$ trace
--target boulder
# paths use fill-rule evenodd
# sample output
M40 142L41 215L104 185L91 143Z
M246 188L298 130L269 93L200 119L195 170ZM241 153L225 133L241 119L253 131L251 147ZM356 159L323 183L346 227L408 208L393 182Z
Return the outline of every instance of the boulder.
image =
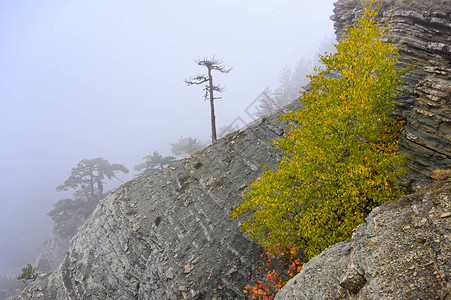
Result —
M373 210L367 218L365 223L359 226L354 232L351 239L330 247L304 265L303 270L287 283L276 296L275 300L305 299L451 299L451 220L449 212L451 212L451 179L441 182L432 184L427 188L393 202L387 203Z

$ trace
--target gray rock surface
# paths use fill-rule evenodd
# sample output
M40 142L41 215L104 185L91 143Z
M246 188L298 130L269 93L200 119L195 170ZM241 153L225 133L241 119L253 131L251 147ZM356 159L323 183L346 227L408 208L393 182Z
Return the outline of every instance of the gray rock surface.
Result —
M247 283L254 279L254 271L261 250L256 243L250 240L239 231L238 221L227 218L232 208L241 203L244 186L262 173L262 164L274 165L281 157L268 142L281 136L284 132L284 124L277 122L278 116L273 116L258 120L244 129L229 135L207 148L176 162L160 172L137 178L116 189L100 203L72 240L63 262L53 273L42 275L12 299L215 299L240 299L244 297L242 291ZM299 101L285 109L294 109Z
M72 237L60 235L54 231L52 231L48 240L46 240L42 249L38 256L34 265L38 267L40 273L44 272L45 273L54 271L63 260L69 245L69 242Z
M35 266L39 267L39 272L50 272L54 271L63 260L65 256L66 252L68 248L70 239L76 234L78 228L87 220L86 216L80 213L74 212L65 223L69 224L72 230L65 232L60 232L55 224L52 230L49 239L45 242L41 251L36 260Z
M397 100L400 105L397 114L405 118L407 122L404 132L400 139L400 147L407 156L409 173L404 179L404 184L408 186L418 185L423 186L431 182L432 171L436 169L445 169L451 167L451 5L450 1L435 0L425 1L414 0L406 1L379 0L378 3L382 3L381 20L394 15L391 24L391 36L389 41L401 47L400 56L398 66L404 68L411 66L410 72L404 78L406 84L403 88L404 94ZM330 18L334 21L335 30L338 37L342 36L345 31L345 25L355 25L355 18L363 15L361 0L340 0L335 3L334 15Z
M303 270L276 294L275 300L303 299L451 299L451 217L446 217L451 210L451 178L446 182L436 183L421 191L374 209L363 224L356 229L350 241L346 241L330 247L304 265Z

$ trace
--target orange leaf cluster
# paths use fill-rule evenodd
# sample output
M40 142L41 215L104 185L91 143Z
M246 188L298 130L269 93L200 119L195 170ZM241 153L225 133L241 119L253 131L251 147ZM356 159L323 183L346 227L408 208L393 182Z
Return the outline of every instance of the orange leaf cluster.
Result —
M247 285L243 291L243 294L250 295L252 299L265 300L270 300L274 298L276 292L280 290L286 283L290 279L302 270L303 261L298 257L299 253L298 249L287 247L281 247L285 250L279 250L279 248L272 248L267 250L260 256L261 262L257 268L260 271L264 272L262 278L256 281L255 285ZM277 259L283 262L281 263L276 263ZM277 267L279 270L279 274L276 270Z

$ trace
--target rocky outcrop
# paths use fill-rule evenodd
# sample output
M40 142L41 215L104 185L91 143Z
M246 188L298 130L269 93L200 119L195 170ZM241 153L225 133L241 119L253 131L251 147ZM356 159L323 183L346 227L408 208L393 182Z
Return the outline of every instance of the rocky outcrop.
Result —
M260 248L238 230L238 221L227 218L233 208L242 202L241 194L246 185L262 173L261 164L274 165L281 158L267 142L283 135L285 125L277 122L277 115L258 120L244 129L229 135L207 148L173 164L160 172L138 178L121 186L100 202L91 216L71 241L62 263L53 273L42 275L13 299L242 299L242 287L254 279ZM329 248L304 266L303 271L276 295L278 299L426 299L444 296L450 289L450 220L445 213L450 211L450 181L446 183L404 198L397 202L375 209L363 224L355 232L352 239ZM415 63L405 78L406 84L398 112L407 121L400 145L408 157L409 174L404 181L406 185L430 183L432 170L449 168L451 163L450 104L450 11L446 1L434 0L432 6L420 5L421 1L384 1L382 18L394 14L391 42L402 46L399 68ZM344 24L352 25L356 17L362 13L360 0L339 0L336 4L334 20L338 36L344 32ZM294 104L284 109L294 109Z
M427 189L375 209L355 231L351 240L330 247L307 263L301 272L278 293L276 299L451 299L451 238L450 216L451 212L451 179L444 183L433 185ZM411 67L404 79L406 83L401 97L397 100L400 104L397 114L403 117L407 122L400 140L400 148L407 156L409 173L404 179L404 185L419 188L431 182L432 171L436 169L447 169L451 167L451 26L450 1L382 1L381 20L393 15L390 42L401 47L398 68ZM335 3L334 19L337 36L341 36L345 31L345 25L354 25L356 17L362 16L362 0L340 0Z
M93 213L71 241L68 251L61 265L52 274L44 274L13 299L218 299L242 299L244 286L254 278L254 270L261 250L256 243L250 240L239 231L238 221L228 218L232 208L241 203L243 188L262 173L262 164L274 165L281 157L268 142L284 134L284 124L277 122L278 117L274 115L257 121L246 128L228 135L211 146L171 165L160 172L137 178L116 189L97 206ZM297 103L285 109L293 109Z
M276 299L451 299L451 259L451 229L449 216L451 212L451 181L430 188L375 209L369 216L366 223L357 228L351 240L334 245L309 261L300 273L279 292ZM407 121L400 141L400 148L407 156L409 172L403 180L405 185L418 188L431 182L432 171L436 169L447 169L451 167L451 8L450 1L386 1L382 0L381 20L393 15L390 42L401 47L398 68L411 67L404 79L403 95L397 100L400 105L396 113ZM345 31L345 25L354 25L356 17L362 16L362 0L340 0L335 3L334 17L336 33L340 37Z
M421 191L374 209L363 224L356 229L351 239L330 247L304 265L302 271L291 280L276 296L275 300L305 299L451 299L451 178L446 182L437 183Z
M39 272L50 272L54 271L63 260L69 245L69 242L72 236L63 236L52 230L52 231L48 240L46 240L42 249L36 260L35 266L39 267Z
M406 186L424 185L431 182L432 171L436 169L443 169L451 167L451 6L450 1L435 0L427 1L397 1L379 0L378 3L382 5L381 14L381 20L393 15L393 19L390 24L392 36L389 41L401 47L398 67L403 68L410 66L410 71L404 78L406 84L403 89L404 93L398 100L400 106L396 113L407 120L404 133L400 139L400 147L407 156L409 173L403 180ZM362 16L362 5L364 1L356 0L340 0L335 3L333 19L336 33L339 38L345 31L345 25L354 25L356 17Z
M98 202L98 200L94 200L92 201L80 201L77 203L81 203L81 206L71 209L69 213L66 214L64 219L59 221L58 223L54 223L49 239L45 241L44 245L36 260L35 266L39 267L39 272L53 272L63 260L69 245L69 242L73 236L77 233L78 228L83 225Z
M69 242L76 233L79 227L84 224L99 202L98 199L79 198L75 200L69 199L63 199L54 204L54 209L47 214L52 218L54 224L49 238L45 243L38 256L35 264L39 269L40 272L53 272L63 260L69 245Z

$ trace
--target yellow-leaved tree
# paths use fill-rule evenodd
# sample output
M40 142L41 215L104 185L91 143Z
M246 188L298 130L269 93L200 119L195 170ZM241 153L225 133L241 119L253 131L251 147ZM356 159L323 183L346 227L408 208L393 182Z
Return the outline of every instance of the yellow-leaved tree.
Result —
M251 184L244 197L244 203L234 210L231 217L238 218L244 214L248 217L240 227L267 249L289 247L304 250L304 262L318 254L328 246L349 238L353 229L360 224L373 208L400 195L403 190L394 184L403 171L404 157L396 150L401 123L392 116L399 87L402 83L401 76L406 73L395 68L398 57L398 48L381 40L388 36L389 21L383 26L375 21L379 9L370 1L364 10L364 16L358 20L356 26L348 28L347 33L336 46L337 53L320 56L324 67L311 76L311 90L301 93L301 100L305 107L282 115L281 120L288 123L289 130L285 136L273 143L279 150L284 151L284 157L275 170L268 168L262 176ZM339 76L330 76L335 71Z

